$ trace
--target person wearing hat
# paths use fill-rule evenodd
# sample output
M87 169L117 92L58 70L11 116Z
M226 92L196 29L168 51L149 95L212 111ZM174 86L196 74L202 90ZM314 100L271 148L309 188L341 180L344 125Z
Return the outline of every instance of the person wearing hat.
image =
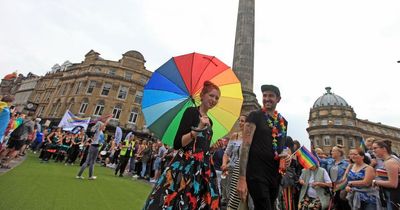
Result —
M250 193L254 203L255 210L270 210L274 209L274 203L278 195L279 185L281 177L279 170L280 159L285 158L283 163L287 166L290 162L289 157L280 157L279 154L289 146L286 142L287 127L288 123L282 115L276 111L276 107L281 99L279 88L273 85L262 85L261 89L263 106L261 110L254 111L249 114L244 125L243 138L240 155L239 180L237 186L237 190L240 198L245 201L247 197L247 193Z

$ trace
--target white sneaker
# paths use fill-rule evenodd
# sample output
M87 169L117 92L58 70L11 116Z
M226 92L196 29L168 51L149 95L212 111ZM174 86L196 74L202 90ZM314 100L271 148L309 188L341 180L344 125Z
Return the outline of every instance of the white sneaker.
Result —
M132 176L132 178L138 178L139 176L135 174L135 175Z
M76 176L76 179L84 179L84 177L82 176Z
M92 180L94 180L98 178L96 176L92 176L87 179Z
M156 180L154 179L150 179L150 183L156 183Z

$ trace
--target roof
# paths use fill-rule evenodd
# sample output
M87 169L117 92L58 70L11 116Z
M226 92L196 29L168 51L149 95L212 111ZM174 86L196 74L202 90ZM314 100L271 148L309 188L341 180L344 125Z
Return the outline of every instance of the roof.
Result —
M325 88L327 92L325 93L317 99L314 103L313 108L321 107L326 106L342 106L349 107L349 105L342 97L331 92L331 87L327 87Z

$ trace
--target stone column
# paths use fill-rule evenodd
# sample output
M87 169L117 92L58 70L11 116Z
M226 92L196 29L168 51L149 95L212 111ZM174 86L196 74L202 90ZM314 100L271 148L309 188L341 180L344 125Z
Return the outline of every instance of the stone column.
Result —
M255 0L239 0L239 6L238 11L236 31L234 51L233 62L233 70L241 82L244 100L242 108L242 113L248 113L252 111L260 108L255 95L253 92L254 63L254 39L255 17Z

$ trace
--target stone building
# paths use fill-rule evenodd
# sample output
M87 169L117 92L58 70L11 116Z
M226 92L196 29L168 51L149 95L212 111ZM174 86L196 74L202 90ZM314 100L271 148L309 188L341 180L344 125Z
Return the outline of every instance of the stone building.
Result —
M316 147L323 149L325 153L329 154L329 152L334 145L344 145L347 154L349 149L359 147L362 139L365 139L369 137L374 137L377 139L387 139L392 141L392 150L398 154L400 151L400 129L395 127L373 122L366 120L358 119L354 110L342 97L331 92L331 88L327 87L325 93L315 101L314 105L310 110L309 118L308 122L309 126L307 129L311 143Z
M80 63L74 63L66 62L61 66L55 65L50 72L40 79L31 100L38 104L36 115L42 118L57 122L61 119L66 110L69 110L76 115L83 117L92 117L92 119L108 114L112 114L111 126L119 126L126 129L134 129L140 131L146 131L144 118L141 112L141 102L143 94L143 87L146 84L152 73L145 68L145 60L142 54L136 51L129 51L123 54L121 59L118 61L105 60L99 56L100 54L92 50L85 55L85 59Z
M8 74L1 80L0 87L0 96L9 95L15 95L15 94L19 87L21 83L21 82L25 77L21 74L17 74L17 72L13 72L13 73Z
M15 93L15 99L13 103L18 111L22 111L24 109L30 109L34 108L35 105L33 103L29 102L29 99L35 88L38 80L40 79L40 77L32 73L28 73L28 75L21 80L18 88Z

